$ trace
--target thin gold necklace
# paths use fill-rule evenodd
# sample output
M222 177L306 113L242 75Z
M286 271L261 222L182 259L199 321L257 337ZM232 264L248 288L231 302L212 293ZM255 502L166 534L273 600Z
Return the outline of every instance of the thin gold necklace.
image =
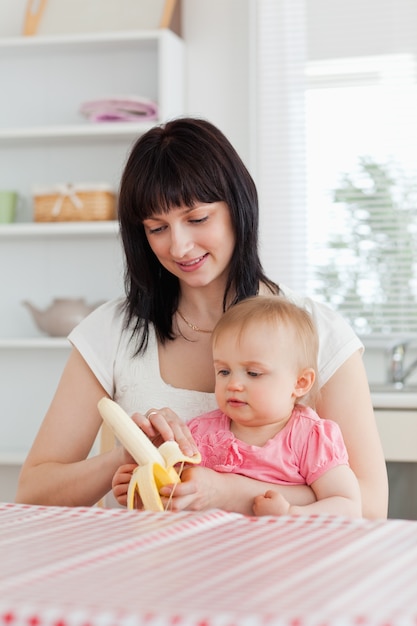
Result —
M178 308L177 311L178 314L181 318L187 325L189 328L196 332L199 332L203 333L210 334L214 331L210 330L207 330L203 329L188 321Z

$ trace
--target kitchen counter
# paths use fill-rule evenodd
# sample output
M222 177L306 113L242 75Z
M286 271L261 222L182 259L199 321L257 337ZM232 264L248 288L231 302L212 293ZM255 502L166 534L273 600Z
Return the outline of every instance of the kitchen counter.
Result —
M411 410L417 410L417 390L395 391L388 391L383 388L385 390L380 391L376 389L371 388L371 396L374 409L388 409ZM416 420L417 418L417 412L416 414Z
M386 461L417 462L417 387L411 386L401 389L394 389L392 385L371 385L371 395L377 423Z

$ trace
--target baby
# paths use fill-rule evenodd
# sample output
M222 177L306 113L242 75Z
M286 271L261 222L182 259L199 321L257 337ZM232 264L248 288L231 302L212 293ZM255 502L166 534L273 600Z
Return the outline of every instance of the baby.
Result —
M320 418L313 408L318 395L317 368L318 339L314 324L308 312L282 297L273 295L249 298L229 308L217 324L212 336L213 358L216 378L215 392L218 409L190 420L188 425L202 457L202 465L218 472L235 472L271 484L270 488L256 497L253 503L253 514L258 515L334 514L355 517L361 517L361 501L358 481L349 466L347 453L339 426L333 421ZM308 484L313 491L317 501L304 505L291 504L279 491L279 484L291 485ZM113 492L120 503L125 503L128 483L133 466L121 466L113 479Z

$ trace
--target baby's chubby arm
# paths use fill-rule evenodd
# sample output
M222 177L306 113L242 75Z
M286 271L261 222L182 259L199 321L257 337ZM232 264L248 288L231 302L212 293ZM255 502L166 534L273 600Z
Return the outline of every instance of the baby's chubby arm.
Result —
M170 506L171 510L203 510L211 508L218 508L228 511L238 512L247 515L253 515L253 501L260 491L264 491L271 487L271 483L266 483L237 474L220 473L208 468L200 466L193 466L184 470L181 476L181 484L163 487L160 491L163 500L171 497ZM295 505L305 505L315 502L315 495L311 488L305 485L289 486L274 486L274 489L278 489Z
M275 487L266 491L265 494L256 496L253 505L253 511L255 515L297 515L330 514L351 517L362 517L361 497L359 484L351 468L346 465L340 465L329 470L312 483L311 487L317 499L316 501L305 505L292 504L285 499L282 494L278 494Z

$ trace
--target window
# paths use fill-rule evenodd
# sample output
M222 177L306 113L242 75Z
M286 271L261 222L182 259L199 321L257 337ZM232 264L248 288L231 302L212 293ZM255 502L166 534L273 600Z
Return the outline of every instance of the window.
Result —
M340 0L258 0L259 157L258 185L260 190L262 259L269 275L295 289L307 293L341 311L361 335L417 333L417 79L416 64L417 42L412 25L417 23L417 4L387 0L369 0L365 3Z

